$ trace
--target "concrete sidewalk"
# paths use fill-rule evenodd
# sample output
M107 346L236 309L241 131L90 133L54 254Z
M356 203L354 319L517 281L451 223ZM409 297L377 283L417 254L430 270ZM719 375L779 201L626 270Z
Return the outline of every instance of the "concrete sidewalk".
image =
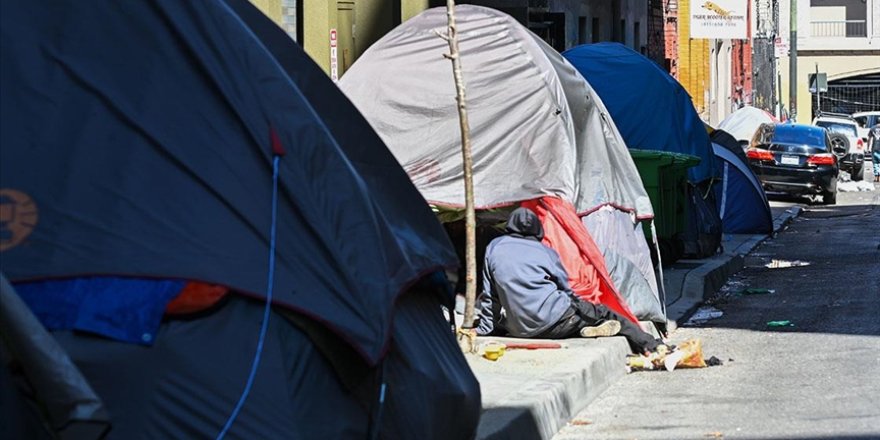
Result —
M483 408L477 439L549 439L602 392L625 374L625 357L630 351L624 337L594 339L571 339L560 341L527 340L530 342L558 342L563 346L557 349L509 350L497 361L491 361L476 355L467 355L468 361L481 385ZM718 255L702 260L681 260L664 272L670 329L674 330L677 322L686 317L701 303L704 297L717 291L730 276L743 268L744 256L766 239L769 235L726 235L722 244L725 250ZM774 235L785 228L803 210L799 206L774 210ZM526 341L512 338L478 338L478 345L493 341L505 343Z

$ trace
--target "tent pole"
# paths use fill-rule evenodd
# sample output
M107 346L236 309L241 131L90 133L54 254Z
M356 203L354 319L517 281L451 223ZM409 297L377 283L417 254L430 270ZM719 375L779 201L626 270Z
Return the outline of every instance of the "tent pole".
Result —
M653 218L650 223L652 238L652 243L657 254L657 271L659 275L659 288L661 307L662 312L667 321L667 332L668 330L668 321L669 323L667 312L665 282L663 273L661 251L660 253L659 242L655 226L655 221Z
M455 7L455 0L447 0L447 17L448 21L447 34L441 36L447 41L450 52L444 56L451 60L456 89L456 98L459 117L462 146L463 169L465 188L466 228L466 283L464 320L462 325L463 331L459 338L460 344L465 351L472 352L476 349L473 330L475 317L476 285L475 220L473 178L473 168L466 103L464 82L462 75L457 33L454 11Z

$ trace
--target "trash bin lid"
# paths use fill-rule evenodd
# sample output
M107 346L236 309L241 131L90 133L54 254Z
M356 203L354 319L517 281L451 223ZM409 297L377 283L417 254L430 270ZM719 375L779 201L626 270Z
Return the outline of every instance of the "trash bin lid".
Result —
M689 168L695 166L700 163L701 158L697 156L681 153L670 152L657 150L652 150L630 149L630 153L635 161L656 162L655 166L659 167L673 165L682 168Z
M645 165L652 163L656 167L664 167L673 163L675 154L657 150L650 150L630 149L629 151L633 159L637 164L641 163Z

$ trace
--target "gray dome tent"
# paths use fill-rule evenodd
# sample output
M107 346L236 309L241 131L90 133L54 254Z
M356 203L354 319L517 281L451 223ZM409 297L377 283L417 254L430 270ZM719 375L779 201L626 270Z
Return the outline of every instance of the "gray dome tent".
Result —
M572 203L602 251L610 276L636 317L665 324L665 317L640 221L653 218L652 206L627 149L597 94L577 71L557 52L507 14L488 8L466 5L455 8L471 132L474 166L475 205L482 210L552 195ZM370 47L341 78L339 85L383 139L426 199L437 206L463 207L464 203L462 164L454 85L449 61L443 57L448 45L435 32L445 32L446 16L443 7L428 10L399 26Z

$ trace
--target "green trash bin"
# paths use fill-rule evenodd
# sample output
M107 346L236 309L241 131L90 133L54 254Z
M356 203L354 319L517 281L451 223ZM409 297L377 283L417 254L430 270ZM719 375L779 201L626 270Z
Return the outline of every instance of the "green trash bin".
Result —
M687 224L687 172L689 168L697 165L701 160L698 156L661 151L629 149L654 209L654 223L659 240L675 240L677 234L684 232ZM651 243L651 234L650 229L646 227L645 232L647 238Z

